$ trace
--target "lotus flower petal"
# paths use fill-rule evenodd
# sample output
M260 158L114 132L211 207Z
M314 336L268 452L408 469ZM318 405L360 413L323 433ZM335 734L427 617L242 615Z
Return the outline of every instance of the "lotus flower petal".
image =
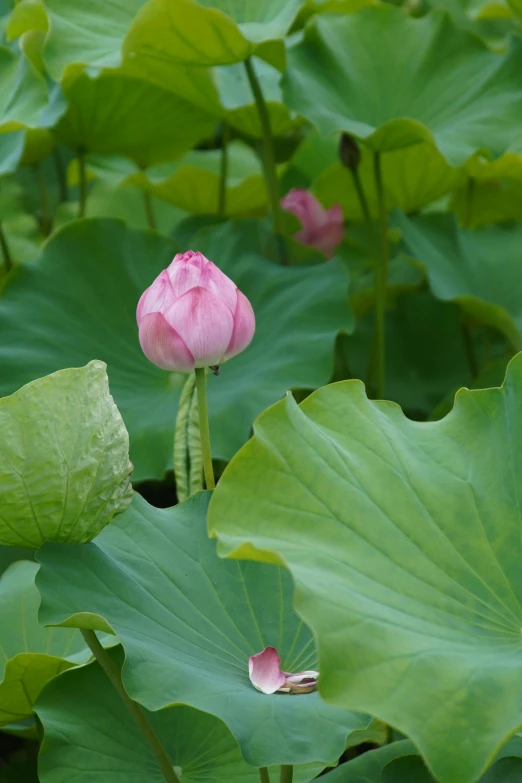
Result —
M280 657L275 648L271 647L267 647L261 652L249 658L249 675L252 683L256 689L266 694L272 694L285 685L285 675L280 668Z
M344 234L344 220L341 205L335 205L326 211L315 197L306 190L294 189L282 199L281 204L283 208L294 213L302 222L303 228L295 234L294 238L306 245L313 246L321 252L328 258L332 257Z
M238 289L237 294L237 302L234 314L234 324L232 337L226 351L225 359L229 359L243 351L250 343L253 337L255 330L255 317L252 306L247 298Z
M212 293L225 303L233 314L236 308L237 294L237 289L234 283L214 264L199 252L190 251L181 254L177 254L167 270L175 297L179 297L191 289L197 287L201 287Z
M168 323L161 313L148 313L140 319L139 336L140 344L144 353L150 361L165 370L181 372L191 372L194 368L194 357L180 336Z
M196 367L212 366L218 364L222 361L233 334L234 322L233 315L225 304L204 288L198 287L189 290L172 305L165 315L167 321L181 337L194 357Z

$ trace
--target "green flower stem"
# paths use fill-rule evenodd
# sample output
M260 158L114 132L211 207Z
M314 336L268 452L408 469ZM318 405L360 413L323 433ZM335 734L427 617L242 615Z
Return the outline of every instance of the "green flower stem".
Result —
M366 227L368 241L370 244L370 252L373 259L373 265L377 263L378 248L376 246L376 240L372 218L360 176L357 168L350 168L361 211ZM372 339L366 374L365 383L367 389L372 388L374 371L375 357L376 352L375 347L375 333Z
M272 213L274 232L276 238L281 264L287 263L281 219L279 184L277 176L273 137L271 130L269 113L267 107L255 69L250 58L245 61L246 71L258 112L263 135L265 179Z
M211 451L206 386L206 368L195 368L196 384L198 401L201 442L205 478L207 489L215 489L215 484Z
M58 148L55 147L53 151L53 159L59 192L59 202L63 203L68 201L68 189L66 176L64 166Z
M466 191L466 200L465 221L465 225L467 228L471 228L472 219L473 213L473 208L475 188L475 180L473 177L469 177L468 179Z
M260 782L261 783L270 783L270 778L268 770L266 767L262 767L264 768L259 768Z
M13 263L8 243L1 222L0 223L0 246L2 253L5 271L7 273L12 269Z
M293 765L281 765L280 772L280 783L292 783L293 779Z
M147 189L143 189L143 194L145 214L147 222L148 227L152 230L156 230L156 222L154 213L152 200L151 193Z
M227 122L223 120L222 127L221 150L221 158L220 175L218 199L218 215L222 217L226 216L226 194L228 170L228 147L230 132L229 126Z
M374 172L378 206L380 237L380 251L375 260L374 283L375 305L375 349L376 371L376 399L384 399L385 393L385 325L386 293L388 270L388 257L389 251L388 244L387 221L382 176L381 157L379 152L374 152Z
M355 188L363 216L368 228L371 232L372 226L372 220L366 196L363 188L358 169L350 168Z
M123 685L120 670L102 646L93 630L82 630L82 634L86 643L124 703L147 743L158 764L167 783L180 783L170 759L159 739L146 717L141 707L129 697Z
M78 153L79 179L79 204L78 217L81 218L85 217L86 212L87 192L87 178L85 160L85 152L81 149Z
M48 195L45 180L40 167L37 164L34 168L39 190L41 206L41 218L40 223L41 231L44 237L48 236L51 230L51 226Z

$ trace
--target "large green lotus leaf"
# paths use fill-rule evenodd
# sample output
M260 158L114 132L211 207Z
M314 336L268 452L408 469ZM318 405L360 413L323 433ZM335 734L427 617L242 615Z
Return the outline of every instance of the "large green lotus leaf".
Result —
M145 0L81 0L45 0L45 6L50 22L50 29L45 48L45 61L48 71L55 80L60 81L65 67L73 62L95 67L118 67L121 62L121 49L124 37L131 25L133 18L144 4Z
M225 117L230 124L242 133L255 138L264 138L257 109L243 63L233 65L217 67L214 72L220 102L226 113ZM281 75L279 71L264 61L253 57L252 64L256 71L268 109L272 134L276 136L290 132L296 123L292 115L283 102L281 87Z
M416 755L417 751L413 743L408 740L400 740L366 752L347 762L342 764L324 776L324 783L382 783L381 775L384 769L395 760Z
M38 623L38 612L40 597L34 583L38 564L22 560L11 564L0 578L0 609L2 620L0 627L0 725L9 724L22 720L32 715L34 703L44 685L62 671L88 659L90 655L79 632L71 629L41 628Z
M25 133L21 130L8 133L0 133L0 176L10 173L15 171L22 157L24 146Z
M49 26L48 19L43 0L20 0L14 7L6 27L6 37L8 41L14 40L22 35L26 32L33 30L43 33L47 33Z
M47 82L36 66L32 58L34 41L30 32L21 38L21 51L16 52L5 46L0 46L0 127L3 132L22 129L27 127L52 126L63 111L63 104L58 100L50 107L50 94ZM37 48L41 48L41 41L36 41ZM42 34L36 33L37 38Z
M255 54L282 70L284 66L284 38L291 26L304 0L198 0L150 0L138 14L125 40L124 53L146 59L161 60L167 70L172 63L186 63L199 66L225 65L243 61Z
M370 5L376 5L380 0L306 0L297 17L292 30L299 29L304 26L311 16L318 14L332 13L337 14L345 14L357 12L361 8Z
M221 150L193 150L178 161L151 167L141 172L129 161L115 160L114 170L109 168L110 162L100 157L89 159L89 167L95 174L103 178L109 178L124 185L135 185L189 213L196 214L214 214L218 213L222 154ZM226 205L226 214L231 216L266 211L267 195L260 159L250 147L239 141L233 141L228 146Z
M382 155L382 167L386 208L400 207L406 213L413 212L440 198L461 185L466 181L466 174L460 169L451 167L437 149L430 143L426 142L400 149L387 152ZM321 202L328 207L338 202L342 205L345 218L359 220L364 218L351 172L340 163L336 163L319 175L313 184L313 190ZM361 145L361 159L359 174L372 216L376 217L378 213L378 205L375 183L373 153L366 147Z
M466 384L469 389L482 389L501 386L505 376L507 367L512 356L506 354L492 360L490 359L478 373L471 383ZM427 420L434 421L441 419L449 413L453 407L455 395L459 388L456 385L452 388L450 388L447 394L432 411Z
M435 779L428 772L413 743L408 740L400 740L360 755L348 762L342 764L321 778L324 783L436 783ZM480 779L480 783L518 783L520 778L505 777L506 771L518 770L520 775L521 740L517 737L509 741L500 752L493 767Z
M21 560L31 560L34 556L34 550L32 549L21 547L14 547L0 546L0 575L14 562Z
M516 737L506 744L499 753L494 764L480 779L480 783L517 783L521 780L522 768L522 741L520 737ZM380 783L405 783L405 781L415 781L415 783L437 783L436 779L430 774L420 757L406 752L401 756L397 755L397 757L386 764L379 779ZM401 742L395 744L405 746L412 743ZM335 783L335 779L330 782Z
M437 297L446 301L455 301L478 321L500 329L518 351L522 346L522 278L520 274L520 250L522 239L522 225L499 225L485 226L475 231L459 228L453 215L434 215L417 217L409 219L397 214L396 220L402 229L405 244L410 254L425 265L431 288Z
M436 779L432 776L419 756L408 756L394 760L385 767L380 778L380 783L405 783L405 781L415 781L415 783L437 783ZM480 778L480 783L517 783L521 780L522 770L522 758L508 757L497 762L485 775Z
M518 180L507 179L476 182L460 188L454 193L451 203L451 209L455 212L460 223L469 228L475 228L484 225L515 220L522 221L522 182Z
M134 229L138 228L145 229L149 227L147 214L142 191L134 187L126 187L112 188L106 183L102 181L96 181L89 192L86 213L87 217L111 217L123 220ZM152 196L151 201L151 208L157 230L168 236L180 220L184 219L186 215L184 211L174 208L171 204ZM74 215L71 215L71 220L76 219L78 210L75 203Z
M177 401L186 376L164 372L150 363L141 353L134 312L140 295L180 249L174 241L151 233L129 230L119 221L98 219L71 223L46 244L36 266L15 270L8 280L0 300L0 394L6 394L23 383L64 366L75 366L99 356L107 362L111 389L129 431L135 481L162 476L170 461ZM281 268L248 250L259 225L253 220L213 227L196 236L192 247L203 251L229 275L252 301L257 321L256 334L250 348L223 366L221 377L208 377L213 455L228 460L248 438L254 417L291 387L314 388L327 382L333 368L334 341L339 329L352 330L354 320L347 304L347 274L340 261L307 268Z
M36 166L42 162L51 152L55 145L55 139L52 132L45 128L34 128L25 130L25 134L23 153L21 161L21 166Z
M449 391L453 392L461 386L469 386L472 381L472 375L467 361L466 348L460 312L456 305L438 301L427 291L407 293L399 297L394 308L388 310L386 314L386 398L398 403L414 417L427 416ZM371 375L368 371L374 333L374 313L370 312L358 321L354 335L345 337L338 347L342 351L351 377L371 380Z
M292 156L289 162L290 166L296 169L310 182L319 177L323 171L339 161L338 147L339 141L339 134L323 136L312 130L305 137Z
M516 17L507 0L428 0L427 6L447 11L459 27L468 29L485 40L494 49L500 51L505 50L507 36L517 31Z
M420 141L433 141L451 165L460 165L477 150L487 150L495 157L504 153L519 130L522 114L522 90L518 76L522 67L522 42L514 39L508 52L502 56L496 55L471 34L455 27L447 15L434 12L421 19L412 19L400 9L385 4L381 7L364 8L356 14L344 16L319 16L307 26L303 41L288 51L289 67L283 79L283 90L287 105L313 122L322 134L345 130L364 140L371 149L383 151L412 145Z
M130 157L141 167L180 156L202 139L212 134L217 119L214 115L182 99L172 92L116 71L104 71L96 79L75 70L64 80L63 87L68 103L67 111L57 125L56 132L58 139L72 149L101 154L117 153ZM110 107L110 111L99 111L102 106Z
M93 155L86 158L86 176L88 181L92 183L89 187L86 209L86 217L109 217L123 219L130 227L146 229L150 227L148 209L143 191L133 181L149 182L142 178L142 172L131 160L122 156L97 156ZM155 226L159 233L170 235L176 225L187 216L186 212L151 194L150 206ZM54 230L78 218L78 202L68 201L59 206L54 217ZM79 184L79 173L78 158L73 158L67 168L67 181L69 186L76 188ZM157 173L158 181L162 181L160 174L165 171L172 171L178 165L172 162L152 167L146 171Z
M522 155L517 150L522 146L522 133L518 133L507 152L495 160L492 160L480 154L476 154L466 162L465 169L468 175L475 180L481 182L504 178L512 179L522 181Z
M63 370L31 382L10 396L0 399L0 429L2 433L2 449L0 453L0 483L3 489L0 501L0 544L38 548L45 540L80 543L90 540L118 513L124 510L131 502L132 490L130 479L132 468L128 455L128 435L120 415L109 392L105 364L94 360L84 368Z
M118 72L131 76L139 80L149 82L164 90L168 90L179 96L183 100L217 116L222 117L226 114L220 100L213 69L174 62L141 53L128 52Z
M368 726L369 718L326 705L316 693L292 697L261 694L252 687L248 674L248 657L270 645L278 648L284 671L298 671L315 667L316 659L313 636L292 609L293 584L286 570L265 565L225 562L216 557L215 544L206 536L206 517L209 493L198 493L183 504L167 510L155 509L137 495L131 508L90 545L79 547L46 544L37 555L42 565L37 585L42 596L41 621L46 624L99 628L101 617L119 637L127 654L122 676L129 694L151 711L175 704L186 704L216 716L225 722L239 742L246 761L256 766L283 763L332 762L342 753L348 732Z
M58 678L47 687L38 700L37 710L44 728L45 738L40 759L40 783L70 783L72 771L77 783L129 783L164 783L164 778L143 739L118 696L97 663ZM223 722L210 715L186 706L178 706L156 713L148 713L147 718L154 728L171 759L179 779L185 783L259 783L259 770L248 765L242 758L237 742ZM295 783L307 783L321 770L320 764L298 765L294 772ZM121 665L123 654L118 649L110 655ZM274 778L278 771L272 770Z
M0 212L2 223L2 229L14 264L37 257L42 238L40 229L37 220L33 214L29 214L25 202L25 194L19 182L12 175L0 177ZM19 168L17 175L21 174Z
M374 310L375 297L374 282L374 267L372 249L372 236L368 237L365 224L358 224L363 233L356 240L353 236L353 225L348 235L349 238L337 251L349 269L350 277L350 295L349 299L357 320L361 319L369 310ZM425 275L421 265L401 252L396 252L388 265L386 292L388 306L395 306L396 299L400 295L420 288L425 283ZM362 235L366 241L362 246L358 242ZM354 244L350 244L353 238Z
M475 155L466 163L465 170L469 178L468 183L455 192L451 208L457 213L460 222L471 229L484 224L512 220L519 220L522 215L522 154L509 150L497 160L490 160L480 155ZM520 135L512 144L513 149L519 147L522 139Z
M439 783L471 783L478 778L503 743L522 724L521 669L522 586L519 564L522 552L519 487L522 476L519 442L522 438L522 356L511 361L503 388L478 391L459 390L452 412L440 422L412 423L393 403L369 401L359 380L324 387L298 406L290 396L273 406L256 421L255 436L235 457L220 480L209 510L210 533L220 536L220 554L285 563L296 581L295 607L319 640L320 694L331 704L367 711L407 734L416 744Z

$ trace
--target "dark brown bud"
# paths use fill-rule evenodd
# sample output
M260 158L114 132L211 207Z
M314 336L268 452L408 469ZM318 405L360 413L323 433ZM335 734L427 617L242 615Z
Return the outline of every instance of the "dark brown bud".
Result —
M339 144L339 157L342 163L353 171L357 169L360 163L361 156L359 147L355 138L344 132L342 132Z

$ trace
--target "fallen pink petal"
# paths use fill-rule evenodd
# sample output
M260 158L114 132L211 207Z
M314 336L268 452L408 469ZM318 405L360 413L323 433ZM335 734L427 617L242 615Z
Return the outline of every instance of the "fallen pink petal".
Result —
M275 648L271 647L267 647L261 652L249 658L249 675L252 683L256 689L266 694L272 694L284 686L285 680L285 675L280 668L280 657Z
M288 693L292 694L307 693L316 690L319 673L313 669L295 673L282 672L280 666L280 657L276 649L272 647L267 647L261 652L249 658L249 675L252 683L256 689L266 694L281 693Z

